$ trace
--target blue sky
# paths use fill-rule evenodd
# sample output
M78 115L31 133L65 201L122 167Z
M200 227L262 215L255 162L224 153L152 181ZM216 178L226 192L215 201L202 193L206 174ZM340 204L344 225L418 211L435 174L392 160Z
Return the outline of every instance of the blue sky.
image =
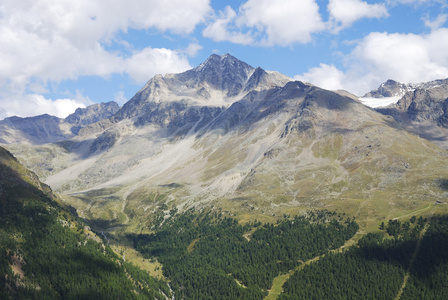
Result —
M213 53L222 54L229 53L255 67L278 71L294 79L310 82L327 89L344 89L361 96L388 79L415 83L448 77L448 5L445 0L388 0L384 1L340 0L245 0L239 1L177 0L3 0L0 4L0 119L14 115L25 117L46 113L64 117L79 107L99 102L116 101L121 105L128 100L154 75L181 72L198 65Z

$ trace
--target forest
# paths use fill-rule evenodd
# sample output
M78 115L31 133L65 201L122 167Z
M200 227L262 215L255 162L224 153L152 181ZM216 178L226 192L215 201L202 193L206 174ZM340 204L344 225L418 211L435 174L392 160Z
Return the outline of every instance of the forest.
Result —
M282 300L289 299L395 299L399 293L404 281L405 273L409 271L409 278L404 288L401 292L401 299L447 299L448 295L448 240L448 216L434 216L429 220L413 217L408 221L390 220L385 224L379 225L383 232L375 233L369 233L359 240L357 245L342 253L331 253L315 262L305 266L300 272L296 272L283 286L284 292L278 299ZM418 248L419 239L421 244Z
M197 212L191 210L186 213L175 215L166 220L154 234L137 235L133 236L135 247L148 258L155 257L162 263L164 275L171 280L171 287L177 297L189 299L263 299L272 285L274 277L293 269L304 261L340 247L358 231L358 224L350 218L344 220L335 214L325 211L311 212L306 216L285 217L276 224L265 224L255 221L242 225L231 217L221 217L218 213L208 212Z

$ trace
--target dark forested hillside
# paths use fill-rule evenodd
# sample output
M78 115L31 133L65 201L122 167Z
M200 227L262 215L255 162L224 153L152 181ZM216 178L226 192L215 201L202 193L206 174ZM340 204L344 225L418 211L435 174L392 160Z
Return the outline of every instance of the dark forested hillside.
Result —
M163 274L171 280L171 286L177 297L189 299L263 299L276 276L285 273L299 265L303 261L322 254L341 246L357 232L358 226L354 220L342 220L332 213L322 212L304 217L285 218L276 224L262 224L256 221L242 226L234 219L227 217L219 217L219 213L197 213L190 211L183 214L170 217L155 234L134 236L135 247L147 257L156 256L163 265Z
M0 299L165 299L163 293L170 295L168 286L135 267L120 260L109 247L85 234L89 229L73 217L57 203L50 189L39 181L35 175L27 170L6 150L0 147Z
M283 286L284 293L278 298L282 300L291 299L398 299L422 299L446 299L448 295L448 255L446 250L448 246L448 217L432 217L429 226L423 218L413 218L409 221L390 220L387 225L381 226L388 234L378 233L374 234L370 233L365 236L354 246L344 253L335 253L326 256L296 272Z

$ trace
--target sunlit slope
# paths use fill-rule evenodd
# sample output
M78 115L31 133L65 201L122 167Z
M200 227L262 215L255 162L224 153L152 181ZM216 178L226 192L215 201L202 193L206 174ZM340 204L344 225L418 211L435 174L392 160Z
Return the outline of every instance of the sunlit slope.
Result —
M148 230L148 221L157 209L165 204L166 212L175 207L179 209L190 207L218 207L246 218L255 215L259 218L311 208L337 209L370 221L380 220L423 208L445 199L448 175L445 152L428 142L403 130L389 117L384 116L347 97L298 82L291 82L284 87L249 95L232 105L200 131L176 136L164 134L164 129L151 125L134 127L120 137L119 141L104 154L96 156L78 178L59 185L61 190L77 197L72 200L80 213L93 220L108 220L111 225L126 224L126 230ZM49 181L63 181L66 170L52 176ZM122 122L115 128L130 126Z

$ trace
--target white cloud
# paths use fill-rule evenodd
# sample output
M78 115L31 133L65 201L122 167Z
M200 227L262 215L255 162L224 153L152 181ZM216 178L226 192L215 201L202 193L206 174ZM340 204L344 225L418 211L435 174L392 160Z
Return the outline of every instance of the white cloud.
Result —
M355 22L363 18L380 18L387 17L388 15L387 9L384 4L368 4L367 2L359 0L330 0L327 8L330 14L330 18L329 22L332 30L336 32L350 26Z
M198 23L202 22L206 14L210 12L209 0L177 0L165 1L161 0L145 1L105 0L92 1L88 0L72 1L46 0L37 1L31 0L26 1L6 0L0 8L0 13L3 17L0 21L0 57L4 63L0 64L0 75L18 82L23 78L37 77L43 80L60 80L78 77L84 75L92 75L105 76L112 73L122 71L125 67L121 57L115 53L109 53L100 43L111 39L119 31L126 31L130 28L143 29L152 28L179 33L190 33Z
M128 98L127 100L123 91L120 91L114 94L114 101L120 105L121 106L123 106L128 100Z
M335 90L339 89L344 86L345 76L344 72L338 69L333 65L329 65L321 63L319 67L312 68L305 73L304 74L295 76L293 79L311 83L322 88L331 90Z
M305 0L301 1L291 0L248 0L241 8L242 13L241 22L250 27L254 27L259 31L263 32L267 35L261 42L268 45L276 44L285 46L295 42L306 43L311 41L311 34L323 30L324 26L319 13L319 8L314 0Z
M228 5L223 12L219 12L219 16L215 16L213 22L206 27L203 32L204 37L210 38L217 42L228 41L233 42L231 43L246 45L254 43L254 39L249 34L241 32L241 28L238 28L235 24L237 17L236 12Z
M345 57L345 70L342 74L332 66L322 64L318 67L312 69L297 78L302 78L316 84L327 82L334 89L338 81L340 82L339 88L361 95L375 88L388 79L393 79L401 82L416 83L448 77L448 33L448 28L440 28L427 35L376 33L371 33L358 43L352 52ZM327 79L332 76L336 76L334 81Z
M198 52L202 49L202 46L199 44L195 42L194 43L190 43L188 46L183 52L190 57L192 57L196 56Z
M351 68L365 77L369 73L370 80L378 83L384 79L391 78L403 82L418 82L448 77L448 51L448 29L445 28L434 31L427 35L375 33L370 34L357 46L349 57L349 60L353 61Z
M220 13L204 31L204 36L214 39L216 41L228 41L240 44L256 44L264 46L280 45L285 46L295 43L307 43L311 41L311 35L324 29L324 24L319 13L319 8L314 0L305 0L301 1L291 0L249 0L240 6L238 14L228 6L225 11Z
M57 100L45 99L42 95L34 94L29 94L22 97L11 98L6 101L0 101L0 120L12 116L26 117L29 116L35 116L43 114L48 114L62 118L66 117L80 107L86 107L86 105L94 104L90 101L82 98L78 99L55 99Z
M134 55L126 60L126 71L134 81L140 84L145 82L156 74L165 74L167 71L175 73L179 73L191 68L186 58L174 51L167 49L154 49L149 47L138 52Z
M391 5L406 4L420 4L434 2L442 2L445 0L387 0L386 2Z
M429 28L434 31L434 30L438 29L444 25L448 19L448 15L444 14L439 14L435 20L424 19L424 22L425 26Z
M145 65L155 70L145 74L175 72L187 65L185 57L177 52L164 49L147 48L133 53L132 57L126 59L122 53L112 52L104 46L114 42L117 32L126 32L130 29L144 29L153 28L178 34L190 34L211 10L210 0L151 0L136 0L132 1L120 0L83 0L71 1L49 0L3 0L0 9L0 102L9 101L11 95L15 95L16 101L33 101L37 95L31 94L27 96L30 91L44 91L49 81L57 83L63 80L75 79L81 76L109 76L110 74L128 72L131 77L139 81L144 74ZM144 64L140 67L136 66L138 62Z

